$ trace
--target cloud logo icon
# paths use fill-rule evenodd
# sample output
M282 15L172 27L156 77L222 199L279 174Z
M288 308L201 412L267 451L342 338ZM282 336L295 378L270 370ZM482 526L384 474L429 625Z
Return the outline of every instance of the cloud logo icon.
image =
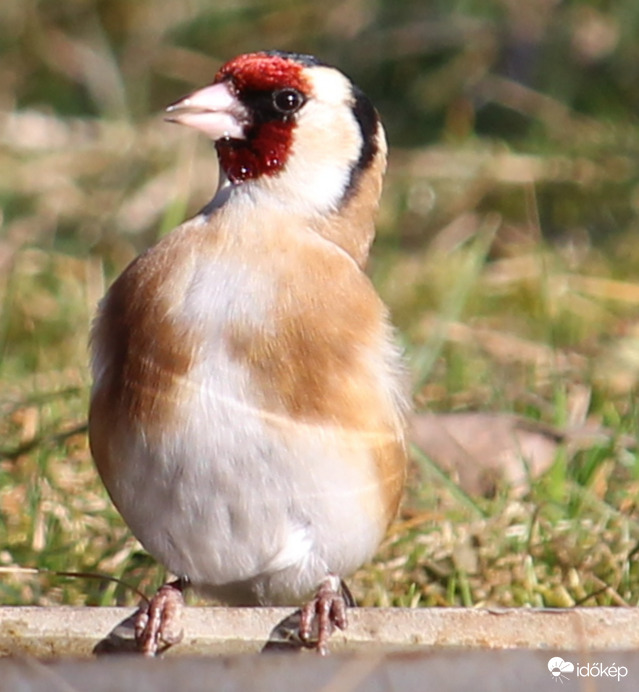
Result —
M559 656L551 658L548 662L548 668L554 679L554 680L558 680L563 683L563 679L568 679L566 673L573 673L575 668L574 664L568 661L565 661Z

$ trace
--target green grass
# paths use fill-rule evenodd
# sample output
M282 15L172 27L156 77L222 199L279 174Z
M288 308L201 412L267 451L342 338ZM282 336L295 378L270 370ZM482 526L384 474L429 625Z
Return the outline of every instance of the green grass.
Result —
M412 372L417 410L507 413L570 432L589 432L579 443L560 445L550 468L518 494L501 482L490 497L470 495L427 459L415 453L403 510L374 563L354 575L352 588L360 604L416 606L518 606L635 605L639 600L639 462L635 445L639 375L639 225L636 109L639 81L633 78L638 17L629 1L604 14L583 1L555 7L543 21L566 32L548 30L537 43L538 71L522 101L517 80L507 80L498 57L515 22L498 3L453 3L447 10L424 12L421 2L381 3L357 11L347 3L244 3L242 11L215 9L204 3L148 3L150 15L123 1L79 8L6 0L1 11L0 55L13 79L0 79L7 118L1 121L0 364L0 604L105 604L137 602L136 593L110 581L18 572L18 568L105 573L149 593L165 576L134 540L112 506L92 467L84 429L88 399L87 334L96 303L108 284L134 255L204 203L215 185L215 154L201 139L161 122L156 115L165 104L210 79L219 63L239 51L274 46L316 52L348 69L381 107L392 146L371 276L391 308ZM404 48L403 31L433 26L449 43ZM305 34L310 19L317 30Z

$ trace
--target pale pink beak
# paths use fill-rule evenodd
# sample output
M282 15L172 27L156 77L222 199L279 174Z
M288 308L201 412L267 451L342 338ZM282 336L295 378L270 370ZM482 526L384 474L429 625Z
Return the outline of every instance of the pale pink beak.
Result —
M247 110L231 91L227 82L221 82L203 88L176 102L167 107L166 111L170 114L166 120L192 127L204 133L215 141L223 138L244 139L244 127L249 121L249 116Z

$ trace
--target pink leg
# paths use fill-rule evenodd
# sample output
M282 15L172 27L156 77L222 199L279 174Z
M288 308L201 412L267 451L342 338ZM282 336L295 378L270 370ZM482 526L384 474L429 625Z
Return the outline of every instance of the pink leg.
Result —
M335 627L344 630L347 626L346 608L352 598L349 593L345 594L339 576L329 575L321 582L315 597L302 608L299 630L301 639L305 642L309 642L313 629L313 625L317 622L317 641L315 648L320 655L326 655L328 651L328 640Z
M184 634L183 630L177 630L184 603L182 592L185 584L179 580L178 581L163 585L148 602L141 605L136 615L135 626L135 636L138 650L146 656L153 656L171 646L180 642Z

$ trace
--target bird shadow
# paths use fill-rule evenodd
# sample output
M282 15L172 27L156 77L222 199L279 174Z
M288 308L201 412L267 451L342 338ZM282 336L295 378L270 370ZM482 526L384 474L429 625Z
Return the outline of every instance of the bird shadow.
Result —
M317 633L313 632L308 642L302 640L299 633L301 610L298 609L285 617L273 627L267 640L261 648L260 653L285 652L299 652L305 649L313 648ZM138 648L135 637L135 627L136 611L121 621L95 645L92 651L95 656L107 656L121 654L141 654ZM163 654L171 646L166 646L157 653Z

